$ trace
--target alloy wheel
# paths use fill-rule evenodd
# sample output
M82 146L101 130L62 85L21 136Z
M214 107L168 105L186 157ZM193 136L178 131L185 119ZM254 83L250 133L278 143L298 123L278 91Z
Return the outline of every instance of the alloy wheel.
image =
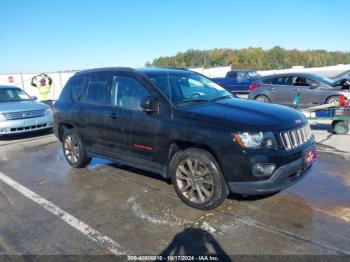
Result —
M70 163L75 164L79 161L80 155L79 147L78 144L77 140L74 136L70 135L67 135L64 141L64 152L67 158Z
M270 103L270 99L269 101L268 97L264 96L258 96L256 99L256 101L258 101L266 103Z
M338 103L340 99L339 97L333 97L327 100L328 105L329 104Z
M204 203L208 201L212 198L214 186L214 182L212 177L207 167L201 162L197 159L187 158L180 163L176 171L176 182L180 192L186 198L192 202L197 203Z

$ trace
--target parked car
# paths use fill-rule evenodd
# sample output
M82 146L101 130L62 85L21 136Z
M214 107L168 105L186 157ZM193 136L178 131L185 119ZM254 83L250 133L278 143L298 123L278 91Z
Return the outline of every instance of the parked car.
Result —
M317 74L299 73L291 73L287 74L281 74L264 77L262 80L262 85L254 90L249 94L248 98L263 102L280 104L289 106L293 106L295 97L299 96L299 102L298 106L301 108L305 108L321 104L338 102L342 94L343 95L348 98L350 98L350 92L343 86L338 85L332 80Z
M35 100L36 98L30 96L20 88L11 86L0 86L0 136L4 135L22 133L43 130L52 128L53 122L53 115L49 106Z
M261 82L260 84L261 77L256 71L252 70L235 70L227 72L226 77L222 78L212 78L213 81L225 88L225 89L233 94L248 94L250 90L250 89L254 89L260 86Z
M82 168L89 164L92 157L97 156L160 174L165 178L171 178L177 195L189 206L200 209L212 209L219 205L227 196L230 191L240 194L251 195L267 194L279 191L294 184L308 174L315 158L315 142L306 119L299 111L287 107L234 98L230 93L209 79L195 72L179 69L140 69L107 68L78 72L68 81L54 107L54 132L62 144L65 158L73 168Z

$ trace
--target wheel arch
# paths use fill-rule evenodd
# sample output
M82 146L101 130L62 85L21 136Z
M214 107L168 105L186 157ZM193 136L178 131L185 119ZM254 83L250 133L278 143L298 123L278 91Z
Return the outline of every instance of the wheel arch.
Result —
M257 97L262 96L266 97L270 102L271 100L271 99L267 94L263 93L260 93L254 96L254 100L256 100Z
M70 129L74 129L74 125L70 123L60 123L58 126L58 132L59 140L62 142L63 135L65 131L65 130Z
M327 103L329 99L334 97L334 98L338 97L339 98L343 95L340 94L330 94L332 95L328 95L325 100L324 102Z
M172 161L176 155L176 154L189 148L195 148L204 150L211 154L214 158L218 164L221 170L222 170L220 162L214 150L209 146L205 144L192 142L179 140L174 140L169 144L168 153L168 165L170 166ZM168 171L166 175L168 178L169 176Z

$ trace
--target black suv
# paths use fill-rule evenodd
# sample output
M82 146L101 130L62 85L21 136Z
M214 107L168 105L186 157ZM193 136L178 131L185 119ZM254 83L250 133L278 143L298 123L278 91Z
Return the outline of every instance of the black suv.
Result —
M71 166L78 168L86 167L94 156L100 157L160 174L166 178L170 178L178 195L186 204L199 209L212 209L224 201L230 191L236 193L246 195L268 194L279 191L297 182L309 172L315 157L315 143L308 124L303 115L298 111L287 107L234 98L231 94L203 75L183 69L153 68L138 69L118 68L105 68L79 72L68 81L54 107L54 126L55 134L63 144L64 155Z

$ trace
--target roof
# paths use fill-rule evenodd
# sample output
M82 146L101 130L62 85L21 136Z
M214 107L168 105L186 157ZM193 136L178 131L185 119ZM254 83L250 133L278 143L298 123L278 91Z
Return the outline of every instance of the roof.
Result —
M172 72L179 72L177 73L183 72L185 71L190 72L189 70L182 68L174 68L168 67L170 68L162 67L147 67L145 68L139 68L134 70L137 71L137 72L145 74L149 73L153 73L158 74Z
M79 71L76 73L76 75L90 73L98 72L109 71L134 71L134 69L126 67L103 67L105 68L100 68L90 69Z
M98 72L109 71L120 71L133 72L137 72L145 74L150 73L166 73L170 71L175 72L179 72L188 71L187 69L181 68L174 68L168 67L170 68L162 67L153 67L137 68L137 69L125 67L106 67L104 68L99 68L84 70L80 71L76 73L77 75L82 74Z
M264 76L264 78L276 77L291 76L296 76L294 75L308 77L313 77L318 74L309 73L297 72L293 72L291 73L285 73L275 74Z
M256 72L256 70L250 69L233 69L235 70L231 70L231 72Z

